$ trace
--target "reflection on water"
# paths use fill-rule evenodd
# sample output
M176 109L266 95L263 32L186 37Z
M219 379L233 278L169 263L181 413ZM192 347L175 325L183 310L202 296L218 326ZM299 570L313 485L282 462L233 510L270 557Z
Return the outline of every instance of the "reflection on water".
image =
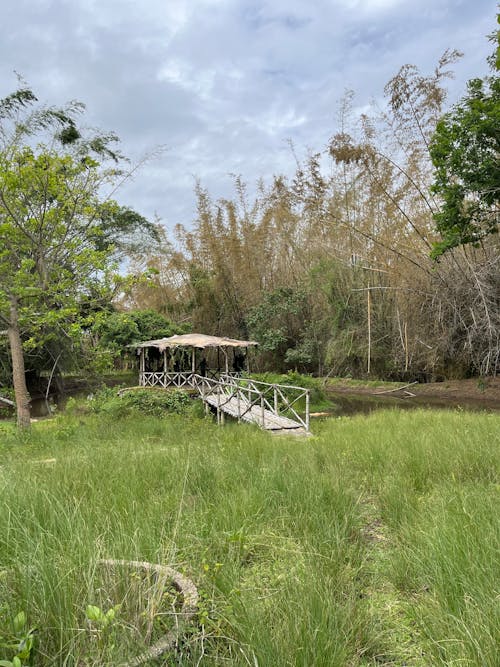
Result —
M63 411L69 397L69 395L51 395L47 401L44 397L35 398L31 400L31 417L34 418L46 417L57 412ZM83 394L79 393L74 397L85 397L89 392Z

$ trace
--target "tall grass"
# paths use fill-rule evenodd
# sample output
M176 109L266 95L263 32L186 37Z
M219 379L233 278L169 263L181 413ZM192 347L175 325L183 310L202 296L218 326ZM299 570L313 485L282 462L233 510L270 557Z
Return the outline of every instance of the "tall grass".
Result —
M199 665L347 665L497 665L499 564L498 483L500 419L497 415L416 411L411 413L393 412L315 422L312 439L273 437L247 425L215 426L210 420L174 415L166 419L106 415L63 416L35 424L28 439L5 428L0 432L1 549L0 554L0 642L12 632L13 618L24 610L29 625L38 628L31 659L35 665L118 665L145 646L122 608L109 628L96 628L86 616L87 605L109 606L98 564L100 558L144 560L172 565L194 580L201 594L199 614L165 664ZM0 648L0 659L11 659L12 651Z

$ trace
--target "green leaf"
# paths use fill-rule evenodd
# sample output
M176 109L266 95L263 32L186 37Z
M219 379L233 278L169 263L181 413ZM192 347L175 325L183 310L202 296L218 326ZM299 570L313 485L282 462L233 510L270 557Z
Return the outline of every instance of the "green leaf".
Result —
M101 610L99 607L92 605L88 605L86 609L86 616L89 620L94 621L98 621L102 620L103 615Z
M106 619L106 620L110 621L114 620L115 616L116 613L114 608L110 608L106 613L105 617Z
M21 632L24 628L26 624L26 615L24 611L22 611L17 614L13 620L13 624L14 632L17 634Z

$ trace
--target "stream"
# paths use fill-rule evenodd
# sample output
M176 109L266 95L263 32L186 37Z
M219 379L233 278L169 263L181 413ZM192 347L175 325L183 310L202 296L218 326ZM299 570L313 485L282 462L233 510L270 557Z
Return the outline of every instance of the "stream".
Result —
M333 402L332 408L319 413L311 412L311 418L325 417L353 416L359 414L368 414L379 409L392 409L396 408L406 410L421 408L496 412L500 411L500 404L496 401L492 401L469 398L459 399L439 398L424 396L419 396L404 398L387 395L353 394L329 392L328 398ZM32 417L36 418L48 416L45 398L34 398L32 402ZM63 410L68 397L51 396L51 405L55 405L57 410ZM90 391L84 393L80 391L76 396L86 396Z
M424 396L417 396L404 398L390 395L377 395L336 392L330 391L327 396L334 404L334 408L321 413L312 413L311 417L318 416L324 417L331 416L353 416L357 414L368 414L379 409L397 409L408 410L421 408L496 412L500 411L500 405L497 401L468 398L443 398Z

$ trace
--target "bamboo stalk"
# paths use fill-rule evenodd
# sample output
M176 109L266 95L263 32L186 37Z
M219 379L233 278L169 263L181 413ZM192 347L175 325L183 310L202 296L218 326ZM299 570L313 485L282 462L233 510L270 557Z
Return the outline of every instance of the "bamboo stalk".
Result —
M367 373L369 376L371 369L371 294L370 285L368 282L367 299L367 313L368 335L368 344Z

